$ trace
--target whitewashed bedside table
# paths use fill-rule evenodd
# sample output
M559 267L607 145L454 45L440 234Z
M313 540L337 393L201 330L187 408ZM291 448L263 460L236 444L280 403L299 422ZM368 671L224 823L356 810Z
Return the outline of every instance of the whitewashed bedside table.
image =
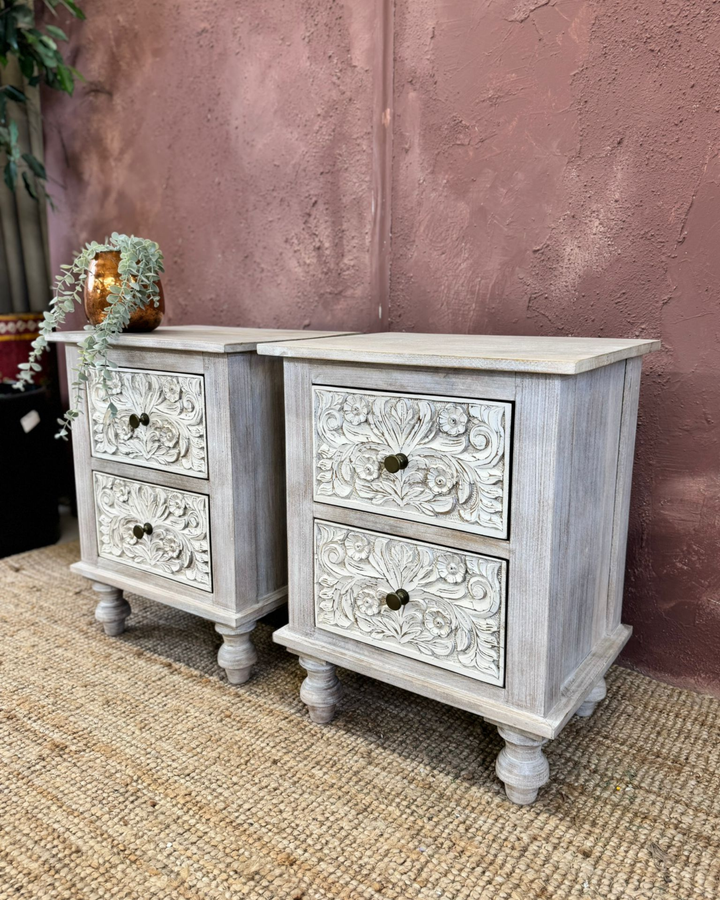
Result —
M224 639L217 658L232 684L246 682L257 657L249 636L259 618L287 601L284 460L283 382L281 362L256 355L258 341L305 339L309 332L196 326L162 327L150 333L123 334L114 340L111 358L118 366L113 379L112 399L119 413L112 419L96 379L89 384L84 411L72 429L82 559L70 568L93 581L100 598L95 615L108 635L120 635L131 612L125 590L210 619ZM72 383L78 344L86 332L58 332L53 339L66 345L68 378Z
M605 694L603 676L629 637L631 629L620 622L641 355L659 348L659 341L426 335L388 333L265 344L257 352L285 357L290 622L274 638L298 655L307 675L300 692L314 722L330 722L341 692L333 667L339 665L475 713L496 725L505 742L495 768L511 801L530 804L550 775L542 744L557 735L574 712L588 717Z

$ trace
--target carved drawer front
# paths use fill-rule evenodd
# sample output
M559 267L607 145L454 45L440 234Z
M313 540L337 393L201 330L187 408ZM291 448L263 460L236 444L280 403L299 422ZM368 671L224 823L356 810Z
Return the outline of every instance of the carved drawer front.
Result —
M204 495L166 488L102 473L93 472L94 492L99 556L207 591L212 592L208 497Z
M207 450L203 376L123 368L112 370L107 400L100 379L92 372L88 387L88 399L92 454L96 458L116 460L141 466L203 478L207 477ZM111 416L109 409L110 401L118 411L115 417Z
M315 618L317 628L345 636L494 685L502 685L504 681L504 641L506 601L506 564L503 560L445 549L441 547L317 521L315 525Z
M353 392L316 386L314 390L314 497L315 501L376 512L500 538L508 537L509 467L512 407L511 403L368 391Z

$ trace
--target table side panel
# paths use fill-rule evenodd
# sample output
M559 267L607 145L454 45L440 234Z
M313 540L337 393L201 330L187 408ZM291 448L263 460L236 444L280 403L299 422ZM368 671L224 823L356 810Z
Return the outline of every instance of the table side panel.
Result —
M622 609L633 468L642 364L642 357L626 361L619 444L612 542L610 557L608 600L603 616L601 609L597 611L593 635L594 641L599 640L604 632L611 632L620 624Z
M562 685L590 653L602 634L595 636L594 626L599 610L604 614L607 605L620 423L625 366L624 361L574 377L574 401L563 405L560 412L560 448L554 485L556 505L553 527L551 614L548 701L552 707L557 700Z
M555 480L560 446L559 419L562 410L572 403L575 380L566 377L542 375L520 375L517 380L510 528L511 532L508 580L508 602L506 676L508 701L517 708L543 716L549 707L550 690L547 677L550 648L550 638L553 525L556 512Z

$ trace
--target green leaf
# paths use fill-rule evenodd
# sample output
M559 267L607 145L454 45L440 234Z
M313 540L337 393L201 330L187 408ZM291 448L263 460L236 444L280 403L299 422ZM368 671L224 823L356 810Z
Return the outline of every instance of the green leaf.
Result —
M84 21L86 17L84 13L80 7L72 0L60 0L63 6L65 7L77 18Z
M63 64L57 64L57 75L61 90L72 96L74 89L74 81L72 73L68 67Z
M22 158L37 177L47 181L47 174L44 165L35 157L29 153L23 153Z
M7 85L2 88L3 95L12 101L26 103L26 96L21 90L11 85Z
M19 135L17 123L15 121L11 121L9 125L9 132L10 136L11 144L15 145L17 144Z
M4 168L4 179L5 183L11 191L15 190L17 179L17 164L12 160L8 160Z
M19 62L22 74L28 79L32 78L35 68L35 60L29 55L22 54L19 58Z
M28 176L27 172L22 172L22 178L27 192L36 202L39 198L35 187L30 180Z
M68 37L62 29L49 23L46 27L47 32L58 40L68 41Z

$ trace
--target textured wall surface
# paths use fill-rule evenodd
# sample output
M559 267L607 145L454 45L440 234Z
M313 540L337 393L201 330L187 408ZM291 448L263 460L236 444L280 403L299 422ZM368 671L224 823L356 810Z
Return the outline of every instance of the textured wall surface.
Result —
M645 360L628 560L625 619L636 628L624 659L648 673L720 693L720 468L718 464L720 227L720 3L665 0L415 0L395 3L390 327L396 330L660 337L665 349ZM48 99L48 157L60 211L52 219L54 265L67 258L75 244L113 229L132 230L160 240L169 260L166 284L171 322L215 320L227 324L372 328L377 318L368 298L374 26L377 0L288 0L274 4L217 2L188 5L94 0L88 23L74 28L76 63L90 79L73 100Z
M339 319L348 328L366 329L370 312L367 295L370 212L371 33L362 11L349 1L297 0L269 4L255 0L192 3L96 0L87 6L88 22L73 25L73 62L88 80L71 99L45 96L47 158L59 211L52 219L52 254L55 265L67 258L80 243L118 229L158 240L166 256L165 288L170 324L212 319L219 324L322 328Z

